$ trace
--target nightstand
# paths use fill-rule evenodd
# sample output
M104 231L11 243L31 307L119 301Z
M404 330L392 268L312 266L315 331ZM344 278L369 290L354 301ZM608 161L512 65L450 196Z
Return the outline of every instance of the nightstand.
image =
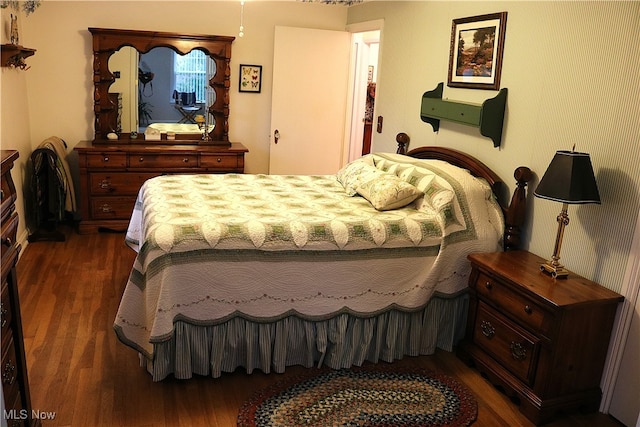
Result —
M540 271L539 267L545 260L524 250L494 253L480 253L468 255L473 269L469 278L470 302L466 335L457 352L459 357L480 370L493 384L502 388L508 396L519 399L521 412L536 425L546 423L558 414L580 409L586 412L598 410L601 397L600 383L618 303L624 300L622 296L572 272L567 279L554 279Z

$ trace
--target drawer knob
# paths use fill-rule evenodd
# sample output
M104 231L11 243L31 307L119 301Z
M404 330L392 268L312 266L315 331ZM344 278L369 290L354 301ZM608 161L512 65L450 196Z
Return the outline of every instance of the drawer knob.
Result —
M16 367L14 363L10 360L8 360L5 364L2 375L2 383L5 384L10 385L14 383L15 377L14 373L16 369Z
M481 324L481 328L482 334L486 337L490 339L495 335L495 329L492 324L488 321L482 321Z
M109 161L109 157L108 156L104 156L103 158L103 162L107 162Z
M510 346L511 354L514 360L524 360L526 357L526 350L522 344L523 343L517 343L513 341L512 341Z
M2 243L7 246L9 247L12 246L12 242L11 238L7 237L7 238L2 239Z
M109 189L111 186L111 184L109 180L107 179L103 179L100 183L100 188L103 189Z
M223 160L221 158L217 158L217 162L219 163Z
M111 206L107 204L103 204L101 207L101 211L104 213L108 213L112 211Z
M532 309L529 305L526 305L524 308L524 312L528 314L531 314L533 310Z
M183 162L186 163L190 162L189 161L189 158L183 158Z
M140 156L142 157L139 157L139 162L143 162L144 161L144 157Z
M491 282L487 281L485 284L486 289L491 290L493 286Z
M3 329L7 322L6 316L8 312L8 311L4 306L4 304L0 303L0 312L1 326Z

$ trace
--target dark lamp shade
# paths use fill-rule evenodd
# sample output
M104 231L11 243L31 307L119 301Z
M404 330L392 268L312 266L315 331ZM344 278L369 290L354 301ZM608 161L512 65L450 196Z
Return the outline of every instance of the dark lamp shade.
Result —
M574 204L600 203L600 198L589 154L577 152L560 150L556 153L535 191L534 195L541 198L552 200L563 203Z

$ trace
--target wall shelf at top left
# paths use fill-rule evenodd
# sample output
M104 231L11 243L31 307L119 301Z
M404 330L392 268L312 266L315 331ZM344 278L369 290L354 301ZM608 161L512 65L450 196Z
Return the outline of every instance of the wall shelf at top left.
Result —
M10 44L1 44L1 61L0 65L4 67L14 67L23 69L27 69L28 67L24 61L24 59L35 54L36 50L18 45Z

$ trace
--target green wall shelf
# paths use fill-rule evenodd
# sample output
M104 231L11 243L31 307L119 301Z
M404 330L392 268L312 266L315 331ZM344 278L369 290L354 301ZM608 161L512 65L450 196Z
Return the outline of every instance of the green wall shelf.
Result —
M439 131L440 119L479 128L481 135L491 138L495 147L499 147L501 143L504 114L506 104L507 88L502 88L495 97L486 100L481 104L475 104L442 99L443 84L441 81L435 89L424 93L422 97L421 111L420 116L423 121L430 124L435 132Z

